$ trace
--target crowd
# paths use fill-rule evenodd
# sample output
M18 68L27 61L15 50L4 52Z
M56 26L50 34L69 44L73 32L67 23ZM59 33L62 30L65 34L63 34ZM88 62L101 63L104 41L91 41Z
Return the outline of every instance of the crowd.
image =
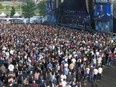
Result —
M106 65L110 66L113 59L116 58L116 44L115 42L109 34L101 33L91 33L87 31L73 29L63 28L56 28L49 26L44 25L18 24L0 24L0 87L84 87L81 82L86 80L91 83L101 79L102 78L103 68Z

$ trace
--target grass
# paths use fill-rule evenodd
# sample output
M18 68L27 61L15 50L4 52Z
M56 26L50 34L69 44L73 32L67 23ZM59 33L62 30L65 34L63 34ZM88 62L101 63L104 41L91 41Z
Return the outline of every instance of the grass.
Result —
M4 13L9 15L11 11L13 5L14 6L16 13L17 11L20 15L22 13L21 4L17 3L12 3L12 2L9 4L5 4L1 2L0 3L0 13L4 12Z
M8 4L5 4L0 1L0 14L3 12L8 15L10 15L12 7L13 5L14 7L16 12L18 12L21 16L22 14L22 7L21 9L22 5L23 4L16 2L18 3L12 3L12 2ZM40 15L39 14L38 8L35 12L36 15Z
M16 13L17 11L20 15L21 11L22 11L21 6L17 5L1 5L3 6L1 10L0 8L0 13L5 12L3 13L10 14L12 7L13 6L14 6Z

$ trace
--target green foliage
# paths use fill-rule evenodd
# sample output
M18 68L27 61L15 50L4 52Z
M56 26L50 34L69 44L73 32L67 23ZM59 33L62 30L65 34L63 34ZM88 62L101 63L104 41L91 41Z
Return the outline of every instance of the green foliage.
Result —
M22 9L22 7L21 9L22 5L17 5L16 4L15 9L19 10Z
M3 9L3 7L1 3L0 4L0 9Z
M12 17L15 13L15 9L12 5L11 13L10 16Z
M29 18L35 15L35 9L36 11L35 4L32 0L26 0L26 1L22 6L22 13L25 18Z
M46 14L46 0L44 0L40 1L37 5L37 9L40 16L45 16Z
M7 11L10 10L10 6L6 5L5 8Z

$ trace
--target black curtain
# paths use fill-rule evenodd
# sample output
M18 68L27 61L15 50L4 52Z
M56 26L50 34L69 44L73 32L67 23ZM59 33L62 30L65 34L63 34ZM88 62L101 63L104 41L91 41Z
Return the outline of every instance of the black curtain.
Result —
M113 32L116 33L116 18L113 17Z
M94 14L94 4L93 0L89 0L89 11L91 23L92 30L93 28L95 31L95 27Z
M64 0L64 4L63 2L62 7L64 10L68 10L79 11L86 11L86 1L84 0Z

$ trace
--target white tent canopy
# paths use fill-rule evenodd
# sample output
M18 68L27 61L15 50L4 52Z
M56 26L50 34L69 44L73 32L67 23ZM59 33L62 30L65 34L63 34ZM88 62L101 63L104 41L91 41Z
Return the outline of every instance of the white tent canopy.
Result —
M0 15L1 16L7 16L3 11Z
M20 15L17 11L14 15L15 17L19 17Z

